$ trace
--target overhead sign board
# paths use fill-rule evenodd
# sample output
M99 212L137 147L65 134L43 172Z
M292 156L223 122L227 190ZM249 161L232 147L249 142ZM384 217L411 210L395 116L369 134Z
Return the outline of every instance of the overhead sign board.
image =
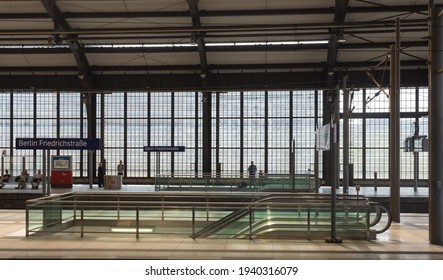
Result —
M144 146L144 152L183 152L185 151L185 147L183 146Z
M43 150L96 150L100 149L100 139L94 138L16 138L16 144L15 148L18 149Z

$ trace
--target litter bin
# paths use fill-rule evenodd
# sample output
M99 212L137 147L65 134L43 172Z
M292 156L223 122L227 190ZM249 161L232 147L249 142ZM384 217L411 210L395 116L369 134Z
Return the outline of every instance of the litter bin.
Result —
M107 189L121 189L122 185L122 176L120 175L105 175L104 178L104 188Z

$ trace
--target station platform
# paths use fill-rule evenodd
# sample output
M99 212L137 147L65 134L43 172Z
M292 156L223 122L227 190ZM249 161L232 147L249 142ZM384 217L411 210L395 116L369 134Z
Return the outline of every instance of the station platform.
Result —
M401 213L400 222L394 222L387 231L377 236L376 240L345 240L341 243L328 243L322 240L281 240L259 239L250 240L236 239L193 239L189 237L171 234L162 234L144 235L138 239L131 235L107 234L89 234L83 237L77 234L69 233L57 233L45 236L25 236L25 210L19 209L0 209L0 259L98 259L102 260L117 259L167 259L171 260L186 259L192 260L201 259L216 260L249 259L266 259L277 260L281 259L318 260L443 260L443 246L430 244L429 239L429 218L427 213ZM124 185L118 190L105 189L87 185L74 185L72 189L51 189L52 194L74 191L109 192L155 192L154 186ZM37 190L29 188L19 190L15 189L15 184L9 184L0 190L0 197L17 193L41 196L42 192L41 188ZM365 196L384 199L389 198L389 188L378 187L376 192L373 188L365 187L358 193ZM411 198L428 199L428 190L419 188L416 192L412 189L402 189L401 194L402 199ZM320 189L321 194L330 192L330 188L325 187ZM356 194L355 189L350 187L349 194ZM342 189L338 189L337 194L342 193Z
M193 239L187 236L183 236L167 234L145 235L138 239L131 235L105 234L89 234L83 237L78 234L69 234L63 233L44 236L25 236L25 210L0 210L0 259L16 260L21 259L55 260L62 259L114 260L119 259L203 260L256 260L260 259L275 260L443 260L443 246L430 244L428 236L428 214L401 214L401 222L392 224L389 230L379 235L376 240L365 241L359 240L345 240L341 243L330 243L320 240L281 240L259 239L250 240L244 239Z

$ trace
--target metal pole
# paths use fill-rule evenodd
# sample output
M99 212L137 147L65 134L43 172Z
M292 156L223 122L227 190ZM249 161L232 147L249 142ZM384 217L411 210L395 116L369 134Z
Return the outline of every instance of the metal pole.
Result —
M334 170L334 178L335 182L334 182L336 189L339 189L340 185L340 147L339 143L340 129L339 123L340 117L339 118L340 110L340 89L338 84L336 90L336 95L334 109L334 134L333 142L334 152L333 162Z
M140 223L139 218L139 205L137 205L136 210L136 238L139 239L139 229L140 225L139 221Z
M443 245L443 191L442 187L443 181L443 124L441 121L443 118L443 96L441 93L443 90L443 54L441 51L443 48L443 7L434 7L430 10L431 18L430 30L431 35L429 73L430 84L429 99L429 178L429 239L432 244Z
M195 239L195 205L193 205L192 210L192 238Z
M156 177L159 177L160 173L160 163L161 165L160 158L160 152L156 152Z
M28 204L26 202L26 210L25 214L26 218L26 227L25 231L26 233L26 237L30 236L29 235L29 228L30 220L29 222L30 216L29 218L30 214L29 216L30 209Z
M320 184L319 183L319 152L317 148L316 146L316 148L314 154L314 172L315 192L318 193ZM315 106L314 104L315 110L315 130L317 130L319 126L318 123L318 92L316 89L315 94L315 99L314 97ZM315 141L316 145L317 145L318 141L318 140L316 137ZM316 136L317 138L318 136L316 133Z
M93 151L88 151L88 169L89 185L89 189L92 189L93 187L93 179L94 175L93 166Z
M203 176L206 178L210 178L212 173L212 92L204 92L202 100L202 126L203 132L202 130L203 138L202 140L203 144L202 153L203 153L202 157L202 161Z
M339 186L339 141L338 137L339 133L338 131L339 115L339 87L337 87L337 91L336 96L331 105L333 107L331 119L331 183L331 237L325 240L328 243L340 243L343 241L336 236L336 190Z
M414 158L414 192L417 192L418 188L419 172L419 152L415 152L414 150L413 154Z
M249 239L252 240L252 225L253 221L252 214L252 208L250 205L249 210Z
M311 225L310 216L310 208L308 208L307 217L307 230L308 240L311 240L311 234L310 223Z
M81 220L81 237L84 237L84 206L85 205L81 204L81 218L80 216Z
M51 159L50 150L47 150L47 162L46 160L47 168L47 172L46 189L46 195L49 196L51 192L50 189L51 185L50 184L50 177L51 163Z
M26 168L26 158L24 155L22 158L22 170L23 172Z
M291 168L292 172L292 191L295 192L295 139L293 139L292 142L292 149L291 153L292 157L292 164Z
M348 195L349 187L349 93L347 89L347 84L348 74L343 79L343 193Z
M395 45L391 45L391 64L390 73L391 80L390 103L390 210L392 215L393 221L400 222L400 146L399 148L400 140L400 130L399 126L400 120L400 77L400 21L398 17L396 20L396 28Z
M1 168L2 182L1 180L0 185L2 188L4 183L3 180L3 174L5 174L4 171L4 156L2 153L1 158Z
M42 196L46 196L46 188L47 178L46 161L46 154L45 150L42 150L42 162L43 168L42 169L43 174L42 185Z
M377 192L378 182L378 173L376 172L374 172L374 191Z

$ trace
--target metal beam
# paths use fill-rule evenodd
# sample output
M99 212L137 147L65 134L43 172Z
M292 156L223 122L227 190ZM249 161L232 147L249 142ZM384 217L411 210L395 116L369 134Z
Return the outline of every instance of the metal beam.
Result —
M262 32L309 31L335 29L349 29L353 30L366 29L377 29L396 28L392 21L386 20L377 20L375 21L366 21L344 22L340 24L326 23L277 24L232 25L205 26L197 27L190 26L182 27L147 27L125 28L87 28L71 30L32 29L0 29L0 35L18 35L22 36L31 35L52 35L56 34L61 35L89 35L140 34L174 34L198 32L225 33L232 33L255 32ZM401 22L403 27L424 27L428 25L426 19L408 19Z
M341 28L332 28L331 34L329 40L327 59L326 66L326 72L328 75L328 81L333 77L330 73L334 71L334 68L337 61L338 50L339 44L339 40L342 35L341 32L342 32ZM342 25L345 21L346 14L348 6L349 0L336 0L335 12L334 21L333 25Z
M147 53L183 53L199 51L201 63L206 63L207 67L206 56L206 52L261 52L266 51L271 52L286 51L321 50L328 51L328 58L327 69L332 69L335 67L337 54L337 43L333 40L329 45L320 43L314 44L295 44L291 45L287 44L275 45L223 46L208 46L204 47L204 42L202 37L202 43L197 46L158 47L81 47L78 43L73 45L78 45L74 52L83 57L85 53L122 54ZM37 47L33 48L0 48L0 54L67 54L73 52L75 49L59 47L55 47L49 48L45 46ZM381 42L379 43L349 43L340 45L340 49L347 50L357 50L361 49L372 50L383 50L389 53L389 42ZM427 40L421 41L414 41L404 42L402 48L427 47ZM335 43L335 47L329 46ZM334 47L334 52L330 49Z
M306 70L322 70L326 65L322 62L316 63L286 63L256 64L215 64L208 65L208 70L214 72L220 71L241 70ZM186 71L195 73L200 71L200 65L130 65L108 66L99 66L95 65L90 67L91 72L99 73L103 72L124 73L129 74L129 72L154 72L165 71L169 72L180 71ZM0 73L14 73L18 74L23 73L31 73L39 75L39 74L52 73L60 74L67 73L77 73L79 67L75 66L0 66ZM365 70L373 66L375 64L370 61L363 62L338 62L335 67L349 71L356 69ZM402 66L412 68L421 68L425 69L427 66L427 62L420 60L410 60L408 61L402 61Z
M161 42L170 41L175 42L190 38L187 34L156 35L148 34L138 34L134 35L128 34L130 35L109 36L99 35L79 35L75 38L70 39L84 42L91 41L96 44L102 41L108 43L111 41L114 43L127 43L131 40L135 40L139 43L146 43L151 41L158 42L159 39ZM206 34L205 39L223 39L230 38L234 39L239 38L257 38L266 37L270 40L274 37L278 37L279 42L285 37L292 41L295 34L303 42L303 36L307 36L310 38L317 36L323 36L327 37L331 35L331 31L313 30L303 32L297 31L296 33L292 32L279 32L275 33L263 32L257 32L249 33L245 32L241 33L221 34ZM40 41L46 44L48 39L46 35L25 35L27 36L13 37L0 37L0 42L10 42L15 45L17 41L22 42L36 42ZM393 33L393 26L392 28L380 29L362 29L346 31L346 30L342 33L351 35L374 34L378 34ZM423 23L416 27L411 26L406 28L402 28L402 33L428 32L428 28Z
M291 15L324 15L334 13L336 8L332 7L328 7L325 8L272 9L232 10L200 10L200 17L233 17L256 16L268 16ZM188 11L137 11L133 12L62 12L63 17L67 19L72 18L78 19L99 18L172 18L189 17L190 15ZM409 12L414 13L427 12L427 5L398 5L396 6L389 6L389 8L377 6L372 6L348 7L348 14L353 13L392 13ZM47 19L47 14L43 13L0 13L0 18L5 19Z
M83 54L83 49L79 42L75 40L71 41L72 35L62 35L61 36L67 43L77 63L79 70L79 77L82 81L85 88L92 88L92 76L87 59L84 53ZM72 31L72 29L67 22L59 9L56 4L57 0L41 0L42 5L43 5L52 19L55 26L55 30L62 32L68 32Z
M79 71L77 76L81 81L83 88L90 89L94 88L93 79L93 75L90 69L88 61L83 51L82 45L76 40L69 40L72 38L76 38L77 35L73 34L55 34L55 36L66 41L76 61ZM95 94L88 94L83 96L87 111L87 124L88 138L96 138L97 134L97 105L96 107L97 97ZM44 6L49 15L53 20L56 31L66 32L70 32L73 30L63 16L56 4L57 0L41 0L42 5ZM94 151L88 151L88 172L90 179L90 188L92 188L92 182L95 172L96 163Z
M197 44L199 55L200 62L201 72L200 74L203 80L205 80L207 76L208 73L207 68L207 57L206 53L204 37L204 33L199 31L192 33L192 37L193 41ZM199 0L187 0L188 5L189 7L189 11L191 15L193 24L193 27L198 28L202 27L201 26L200 16L199 13L198 4Z

